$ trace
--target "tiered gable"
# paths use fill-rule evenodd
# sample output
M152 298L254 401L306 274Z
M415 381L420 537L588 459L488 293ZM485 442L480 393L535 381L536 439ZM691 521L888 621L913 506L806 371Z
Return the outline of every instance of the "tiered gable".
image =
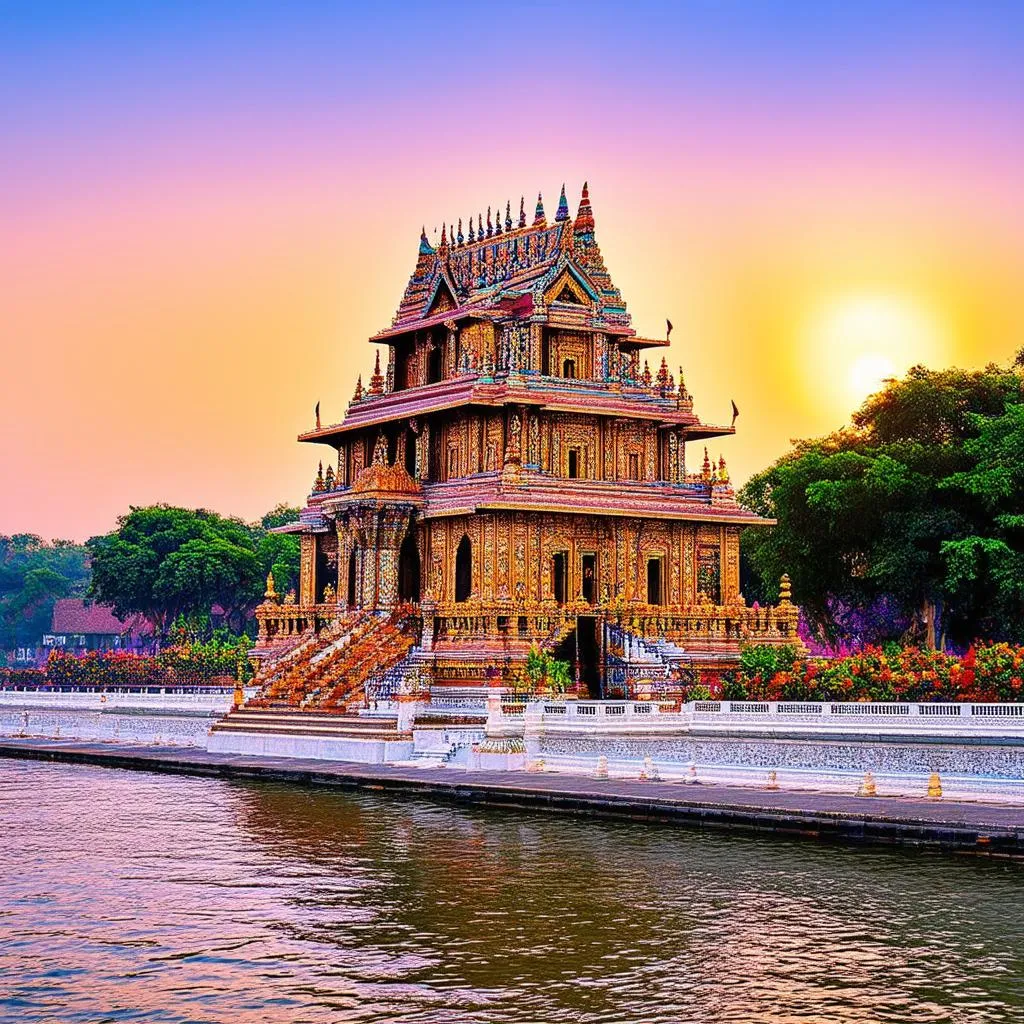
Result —
M634 334L623 298L611 279L595 237L593 212L586 183L575 222L570 218L563 186L555 222L548 224L540 194L532 223L528 225L522 198L518 221L513 223L510 204L506 204L504 218L478 215L475 228L471 217L467 235L460 219L450 238L447 224L443 227L439 247L433 247L422 232L417 263L391 325L372 340L378 341L441 321L475 315L486 318L524 309L521 302L573 302L597 309L590 326L622 337Z

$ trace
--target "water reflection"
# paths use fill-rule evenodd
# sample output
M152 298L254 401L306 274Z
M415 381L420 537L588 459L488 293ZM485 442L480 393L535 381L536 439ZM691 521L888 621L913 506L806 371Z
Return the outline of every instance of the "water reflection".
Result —
M1024 867L1004 862L880 852L708 835L667 826L603 823L530 814L465 810L409 801L278 786L173 778L87 768L0 761L1 859L16 868L4 876L0 975L15 979L0 1008L11 1020L531 1022L602 1021L1010 1021L1024 1017L1024 922L1018 908L1024 885Z

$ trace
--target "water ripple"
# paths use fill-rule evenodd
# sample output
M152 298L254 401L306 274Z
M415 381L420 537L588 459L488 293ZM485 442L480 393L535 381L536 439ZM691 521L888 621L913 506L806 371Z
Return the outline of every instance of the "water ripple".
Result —
M996 1022L1024 1020L1024 869L1014 863L748 839L668 828L455 808L265 784L167 777L84 767L0 760L0 1021L174 1024L278 1022L398 1022L402 1024L640 1024L710 1021L777 1024L801 1022Z

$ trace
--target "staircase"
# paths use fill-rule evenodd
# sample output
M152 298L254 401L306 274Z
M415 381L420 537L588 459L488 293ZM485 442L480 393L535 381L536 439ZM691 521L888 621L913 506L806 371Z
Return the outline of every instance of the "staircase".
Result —
M372 717L364 718L354 714L318 713L291 708L250 710L243 707L232 711L212 727L207 748L213 752L379 763L404 759L411 755L413 747L412 737L397 730L395 719Z

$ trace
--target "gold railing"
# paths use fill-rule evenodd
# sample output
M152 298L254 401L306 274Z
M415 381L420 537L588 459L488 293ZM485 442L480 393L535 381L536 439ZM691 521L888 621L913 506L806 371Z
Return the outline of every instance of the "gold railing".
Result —
M350 614L350 610L335 603L304 605L265 601L254 610L258 628L256 649L274 644L275 642L319 631L340 617Z
M517 639L544 646L555 643L570 631L579 615L597 615L597 611L588 604L525 603L464 601L436 604L431 610L424 609L425 629L433 628L434 640L464 642L479 639Z

